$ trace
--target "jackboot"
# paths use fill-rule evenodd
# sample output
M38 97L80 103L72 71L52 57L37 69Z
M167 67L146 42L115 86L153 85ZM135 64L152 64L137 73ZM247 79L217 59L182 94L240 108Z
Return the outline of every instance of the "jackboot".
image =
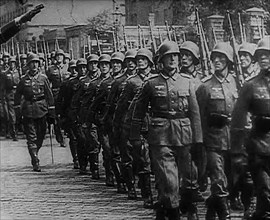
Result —
M37 172L41 172L40 166L39 165L39 161L37 152L37 148L28 148L29 153L31 158L31 163L33 167L33 171Z
M216 202L214 198L210 196L211 197L207 198L206 202L207 210L205 219L208 220L215 220L216 218L215 219L216 215Z
M168 220L180 220L181 218L179 207L178 208L174 208L168 209L166 210L167 214Z
M77 141L73 140L75 141L70 140L69 142L71 154L73 159L73 165L74 167L72 168L76 169L79 169L79 164L77 152Z
M144 174L139 174L139 178L141 183L141 195L143 199L144 205L143 203L144 208L150 209L153 208L153 201L151 189L151 183L150 174L146 173Z
M117 184L117 191L118 193L122 193L123 194L127 192L124 182L124 181L121 170L120 165L120 163L115 161L113 161L112 164L112 168Z
M114 179L112 170L111 165L109 161L104 160L105 175L106 181L105 179L106 186L113 187L114 185Z
M156 216L155 220L166 220L166 211L162 205L158 202L157 206L155 207L156 211Z
M135 186L135 182L134 178L133 169L132 167L125 167L124 170L124 176L125 182L127 186L128 190L128 199L135 200L133 199L137 199L137 196Z
M99 172L99 166L98 153L93 153L89 154L89 155L90 171L92 176L91 178L96 180L100 179Z
M12 124L10 128L10 133L13 140L14 141L18 141L17 137L15 124Z
M230 219L230 213L228 204L227 197L218 197L216 200L216 210L219 220L225 220Z

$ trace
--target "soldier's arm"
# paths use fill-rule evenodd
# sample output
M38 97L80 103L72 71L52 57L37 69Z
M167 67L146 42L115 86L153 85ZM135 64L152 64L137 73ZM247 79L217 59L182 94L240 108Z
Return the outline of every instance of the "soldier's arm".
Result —
M16 91L14 97L14 108L20 108L21 100L23 93L23 80L21 80L18 85L16 89Z
M199 108L201 120L201 126L204 133L206 130L207 125L206 110L207 105L208 101L207 102L208 97L207 88L205 84L201 84L197 90L196 92L196 96Z
M151 86L149 81L147 81L143 86L141 90L136 94L132 102L134 103L134 107L132 111L132 120L130 132L130 140L139 140L140 138L140 134L143 121L146 114L151 97L152 93L151 90Z
M234 154L245 154L244 144L245 130L245 126L247 122L247 116L249 109L250 101L252 97L252 87L250 83L246 83L240 91L239 97L236 103L232 114L231 129L231 152Z
M44 88L45 98L48 104L48 109L50 113L50 111L54 112L55 111L55 107L54 98L50 87L49 82L47 78L47 76L44 81Z
M189 103L189 116L190 116L193 140L193 143L201 143L203 142L202 133L201 120L199 107L196 96L195 91L195 83L191 81L190 80L190 85L189 92L190 90Z
M103 116L103 119L104 121L107 120L108 116L113 113L115 109L115 105L117 92L119 85L119 83L115 80L112 84L112 86L109 94L106 100L106 103L105 112Z

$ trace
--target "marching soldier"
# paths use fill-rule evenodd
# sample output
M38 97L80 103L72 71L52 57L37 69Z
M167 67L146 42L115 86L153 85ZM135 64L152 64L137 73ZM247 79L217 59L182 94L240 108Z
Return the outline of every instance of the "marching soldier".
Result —
M17 86L20 80L19 72L16 68L16 58L17 57L13 56L9 58L9 68L8 70L3 77L4 77L4 83L5 95L7 106L8 119L9 119L7 123L8 123L7 135L11 135L11 137L13 141L17 141L16 130L16 121L17 119L14 108L14 97L16 89Z
M228 203L227 204L228 191L227 178L225 172L228 165L226 159L229 157L228 152L230 149L230 143L229 128L232 111L238 96L236 82L232 72L233 58L233 50L228 42L217 43L211 53L211 57L215 70L214 74L204 79L204 83L200 86L196 92L201 114L202 126L204 134L204 144L206 148L207 156L207 169L211 182L211 195L207 200L207 209L206 218L207 220L214 219L216 214L220 220L227 219L230 217Z
M159 205L156 215L156 219L165 219L165 215L171 220L180 219L179 202L180 174L183 178L182 189L191 189L195 178L189 176L191 172L187 172L190 168L191 160L190 149L190 145L194 143L202 143L202 136L199 109L195 94L194 83L186 75L179 74L178 69L180 52L178 46L175 42L168 41L162 44L159 49L159 60L163 65L163 69L158 75L146 80L142 88L133 100L135 104L133 112L130 136L131 143L137 145L141 144L141 139L140 134L142 123L147 111L149 110L150 118L147 138L150 150L152 163L157 185Z
M57 115L60 115L60 118L61 124L63 128L66 132L69 139L69 144L71 153L73 160L73 168L75 169L79 169L79 166L77 150L78 141L76 135L76 131L75 126L72 121L69 113L71 109L71 102L72 98L77 91L79 87L79 80L80 74L79 76L76 70L75 72L76 66L76 62L75 60L71 60L69 64L69 68L68 69L70 73L70 75L69 79L62 83L57 99L57 103L58 107L56 110Z
M38 56L39 54L40 63L40 67L42 74L46 74L45 63L45 57L44 53L39 53Z
M51 65L48 69L47 74L47 76L51 84L51 88L54 96L55 102L56 102L59 92L61 84L67 79L68 79L70 73L67 70L68 66L63 63L64 55L64 51L60 49L55 53L55 64ZM61 148L62 147L66 147L64 140L64 139L59 122L59 119L56 117L54 128L55 133L57 142L60 143ZM55 107L58 108L58 106Z
M64 64L68 65L71 60L70 54L68 53L64 53Z
M135 186L135 180L133 171L135 171L134 164L136 168L136 173L139 177L140 186L141 190L141 195L144 201L144 208L152 208L153 202L151 188L150 171L151 173L149 151L145 138L141 135L141 139L143 139L144 144L137 145L133 145L128 141L133 107L131 103L133 99L137 93L141 88L143 84L149 77L153 76L153 72L151 70L152 65L153 67L152 52L145 48L142 48L136 53L135 60L137 64L138 70L136 74L129 77L125 82L124 88L118 100L113 120L114 130L119 132L120 138L120 149L123 167L123 172L125 180L128 190L128 199L136 199L137 197ZM147 132L147 123L145 120L144 128L144 132Z
M230 191L230 206L232 210L245 210L245 215L252 216L252 202L254 202L253 182L252 180L250 171L247 168L246 164L243 164L242 170L243 172L233 176L233 182ZM240 47L238 51L239 59L240 57L241 66L245 82L248 81L258 75L259 68L257 62L255 64L254 55L257 45L255 44L244 42ZM245 137L247 137L252 125L250 117L248 115L248 121L245 127L246 132ZM248 214L248 210L251 212Z
M30 154L32 166L34 171L38 172L42 171L41 170L39 165L38 152L42 145L46 132L46 114L48 117L50 123L53 123L55 113L54 112L54 100L47 76L42 74L39 69L39 59L38 55L34 54L30 54L28 57L28 64L29 70L25 76L20 81L16 90L15 97L15 108L20 108L22 95L24 99L22 104L21 113L23 117L24 131L26 136L29 154Z
M270 163L269 165L270 157L270 114L269 110L270 96L270 86L269 82L270 76L270 37L266 36L258 42L258 46L255 52L254 58L257 60L261 70L259 74L246 82L240 92L239 98L237 102L232 116L231 135L232 136L231 141L232 162L235 167L241 168L245 164L249 166L255 188L257 201L255 214L249 219L256 220L270 219ZM247 123L247 114L251 113L252 127L249 133L245 144L243 143L245 140L245 126Z

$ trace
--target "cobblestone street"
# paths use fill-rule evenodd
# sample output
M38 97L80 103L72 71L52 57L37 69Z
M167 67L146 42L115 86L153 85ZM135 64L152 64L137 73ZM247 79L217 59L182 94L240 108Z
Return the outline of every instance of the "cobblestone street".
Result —
M104 168L100 164L101 180L93 180L88 176L84 176L78 175L78 171L73 169L69 148L62 148L53 140L53 146L54 164L52 164L50 142L47 137L39 154L42 172L39 173L33 172L25 140L21 139L17 142L6 140L1 140L1 220L15 219L20 220L29 220L80 219L87 219L91 220L106 219L114 220L125 219L154 219L154 210L143 209L141 200L134 201L128 200L126 195L116 193L116 188L109 188L105 186ZM199 204L199 213L200 219L204 219L205 209L204 204ZM238 213L232 213L232 219L240 219ZM156 198L156 191L154 195Z

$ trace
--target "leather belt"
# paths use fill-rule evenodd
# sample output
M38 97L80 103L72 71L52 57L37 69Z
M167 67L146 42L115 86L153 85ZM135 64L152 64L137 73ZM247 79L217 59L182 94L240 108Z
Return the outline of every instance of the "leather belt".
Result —
M187 118L187 115L185 113L173 111L163 111L153 112L154 111L150 112L150 116L152 117L156 117L170 119L174 119Z

